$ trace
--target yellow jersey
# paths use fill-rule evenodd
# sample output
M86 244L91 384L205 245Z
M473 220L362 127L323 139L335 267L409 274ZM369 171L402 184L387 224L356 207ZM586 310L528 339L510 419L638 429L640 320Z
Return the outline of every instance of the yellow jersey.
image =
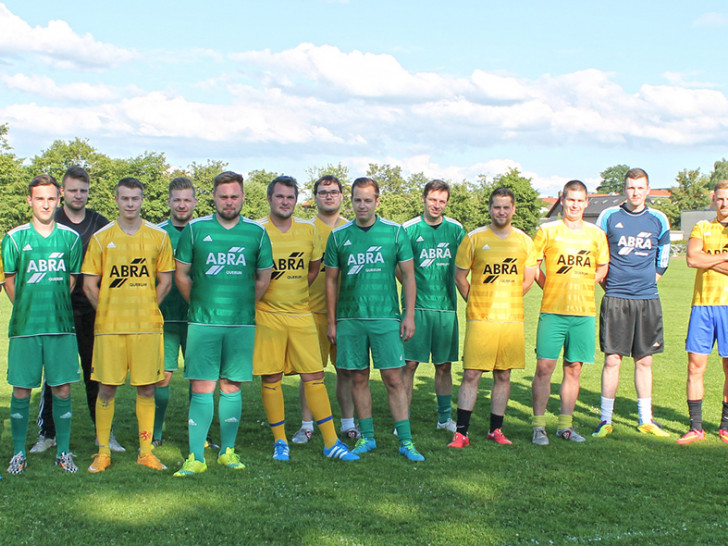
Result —
M510 322L524 322L523 300L523 288L524 272L526 267L535 267L536 262L528 263L533 244L532 239L522 231L514 227L506 237L502 238L496 234L487 226L469 232L459 245L455 260L455 266L460 269L470 270L470 291L467 303L466 320Z
M709 269L697 269L694 286L692 305L728 305L728 276ZM728 253L728 228L716 220L710 221L699 221L693 228L690 235L690 239L701 239L703 243L702 249L706 254Z
M85 275L101 276L95 324L95 334L124 334L161 333L163 329L163 318L157 303L156 290L157 272L173 272L175 268L172 247L167 232L146 220L133 236L125 233L114 220L91 237L84 259L81 272Z
M280 231L268 217L259 221L264 227L270 239L274 264L269 286L262 298L256 305L256 309L260 311L298 315L303 314L310 314L308 275L310 263L323 259L323 243L314 222L293 217L291 227L285 233Z
M327 313L325 290L325 269L323 256L319 273L314 281L309 288L310 300L310 306L313 313ZM335 228L344 224L348 221L340 217L335 226L331 227L316 216L314 223L320 235L322 241L325 246L331 231Z
M568 315L585 316L594 316L596 312L595 301L595 275L597 266L607 264L610 258L608 244L605 233L593 224L583 221L581 229L573 230L567 227L563 220L541 224L535 236L531 262L544 261L545 267L546 279L540 312Z

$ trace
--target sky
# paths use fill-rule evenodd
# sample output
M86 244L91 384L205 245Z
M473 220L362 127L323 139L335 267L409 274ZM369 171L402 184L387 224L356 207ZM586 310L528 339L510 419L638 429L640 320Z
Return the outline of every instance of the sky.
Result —
M600 182L600 172L617 163L646 169L655 188L671 187L679 170L699 168L709 174L714 162L728 156L728 46L728 4L722 1L676 1L548 2L321 0L247 1L131 0L105 5L96 1L23 0L0 3L0 122L9 124L9 142L18 157L34 157L58 139L82 138L109 157L134 157L147 151L164 153L174 167L220 159L240 173L263 169L307 180L309 168L342 163L354 178L365 173L369 163L399 165L406 174L422 172L428 177L459 181L485 174L489 179L516 167L543 196L555 196L566 180L581 179L593 190Z

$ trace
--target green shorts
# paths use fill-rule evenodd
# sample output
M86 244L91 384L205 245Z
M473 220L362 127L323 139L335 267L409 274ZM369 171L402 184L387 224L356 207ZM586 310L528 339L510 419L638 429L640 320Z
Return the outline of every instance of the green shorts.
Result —
M351 320L337 320L337 328L336 337L337 351L336 368L348 370L362 370L369 367L369 355L370 349L373 364L375 369L385 369L396 368L404 366L404 354L403 345L400 335L400 320L377 319L367 320L349 319Z
M458 351L459 339L457 313L453 312L415 309L415 333L413 337L404 343L405 360L419 362L429 362L431 354L434 365L458 360Z
M223 378L236 382L247 381L252 381L252 362L255 332L255 326L225 326L189 324L188 329L184 377L191 380L216 380Z
M9 339L8 356L7 381L11 386L28 389L40 387L42 374L45 373L45 381L51 386L57 386L79 381L81 377L78 355L78 348L75 334L61 334L57 335L38 335L23 337L14 337Z
M563 346L564 352L563 359L568 362L580 362L593 363L595 352L595 316L581 316L540 313L537 331L536 352L537 358L557 360Z
M163 327L164 347L164 370L172 372L179 369L179 354L181 348L183 359L186 351L187 332L188 326L186 322L165 322Z

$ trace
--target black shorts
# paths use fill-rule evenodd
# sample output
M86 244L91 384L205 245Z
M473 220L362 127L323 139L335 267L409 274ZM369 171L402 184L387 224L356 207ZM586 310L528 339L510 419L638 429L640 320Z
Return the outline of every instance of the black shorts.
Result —
M660 299L628 299L604 296L602 300L600 312L600 349L606 354L617 354L623 356L631 356L637 359L657 353L663 352L664 348L662 313Z

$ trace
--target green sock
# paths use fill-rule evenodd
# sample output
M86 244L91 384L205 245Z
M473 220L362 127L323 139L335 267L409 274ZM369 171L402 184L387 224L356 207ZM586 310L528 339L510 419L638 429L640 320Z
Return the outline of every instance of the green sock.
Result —
M220 452L224 454L227 448L229 447L234 449L241 416L242 404L242 396L240 391L232 393L227 393L221 392L218 403L218 414L220 425L221 440L220 441Z
M532 426L535 427L541 427L545 428L546 424L546 417L547 416L543 415L538 416L534 415L532 418Z
M437 402L438 420L440 423L444 423L451 418L452 395L436 395Z
M368 439L374 439L373 417L363 419L361 417L359 420L359 425L361 436Z
M213 419L214 411L214 398L213 393L192 393L190 401L188 425L189 443L189 447L190 453L194 454L196 460L204 463L204 445Z
M559 430L568 428L572 428L573 424L573 415L560 414L558 418L558 428Z
M13 395L11 398L10 411L11 431L13 443L13 454L21 453L26 454L25 446L27 438L27 432L29 417L29 411L30 397L22 399L18 399Z
M395 422L395 428L397 431L397 435L399 439L401 444L412 441L411 427L409 419L408 419Z
M156 387L154 396L155 400L155 419L153 433L153 440L161 440L162 438L163 426L170 395L170 386L168 385L164 387Z
M53 394L53 404L52 411L54 422L56 427L57 457L64 453L70 453L70 441L72 414L72 405L70 395L66 398L59 398Z

